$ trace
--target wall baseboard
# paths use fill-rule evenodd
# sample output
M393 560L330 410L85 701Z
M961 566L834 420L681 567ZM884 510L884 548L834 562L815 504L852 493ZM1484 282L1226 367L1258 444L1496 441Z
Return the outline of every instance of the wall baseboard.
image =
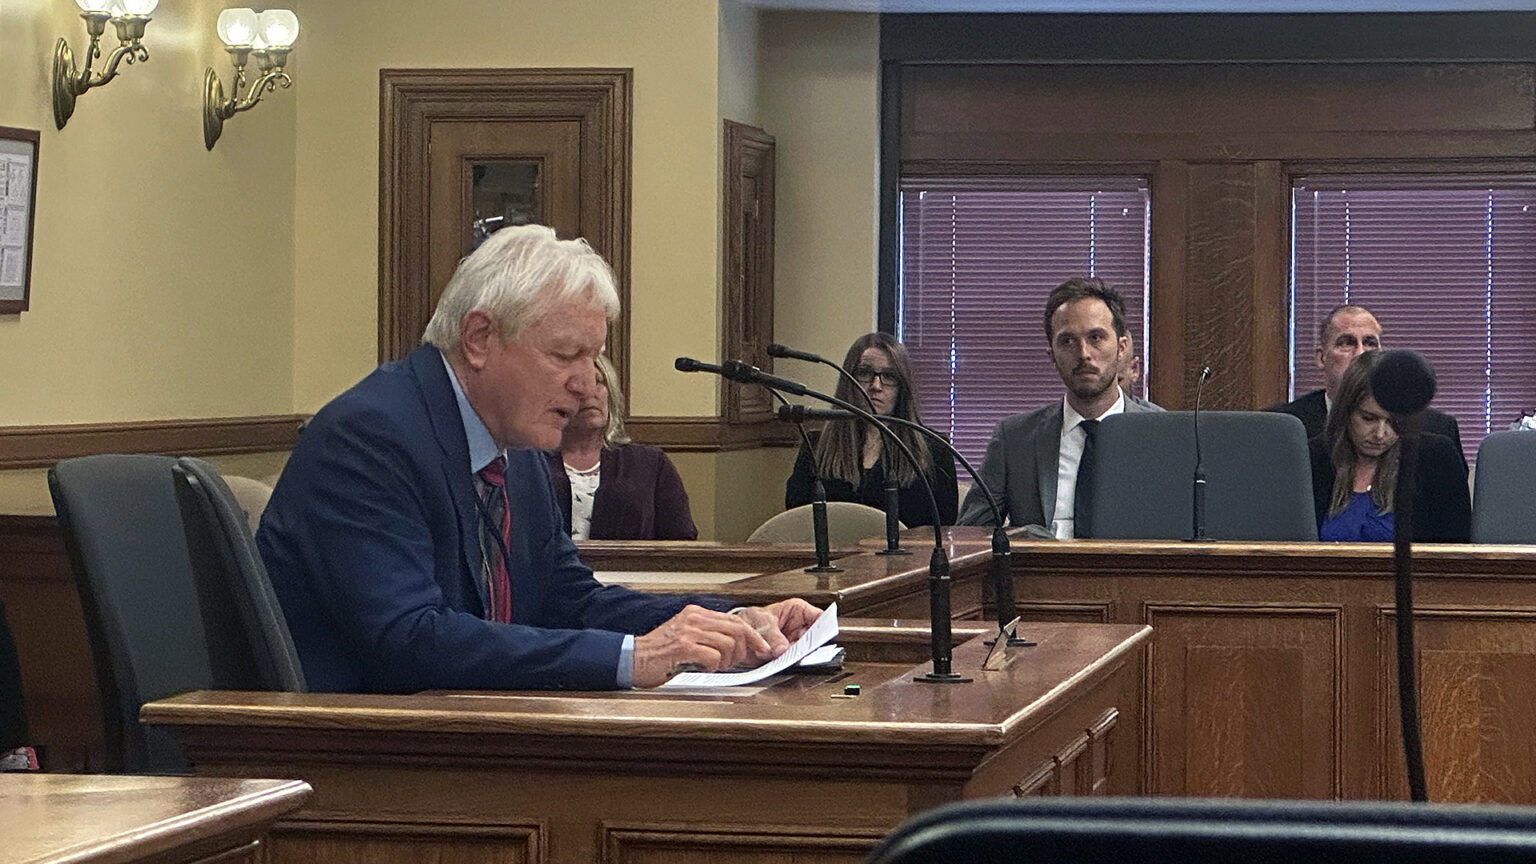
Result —
M634 440L678 452L710 452L770 447L792 447L798 439L793 426L776 422L745 424L730 424L723 417L641 416L628 418L625 422L626 430Z
M284 451L293 448L307 415L290 414L221 418L144 421L114 423L0 427L0 469L43 468L64 459L104 453L140 453L214 455Z

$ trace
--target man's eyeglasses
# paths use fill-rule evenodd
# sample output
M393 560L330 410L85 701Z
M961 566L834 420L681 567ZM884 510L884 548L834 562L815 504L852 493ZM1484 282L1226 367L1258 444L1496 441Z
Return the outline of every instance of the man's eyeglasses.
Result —
M860 384L869 385L878 377L884 386L894 388L899 387L902 383L895 369L879 370L865 366L859 366L852 371L852 375Z

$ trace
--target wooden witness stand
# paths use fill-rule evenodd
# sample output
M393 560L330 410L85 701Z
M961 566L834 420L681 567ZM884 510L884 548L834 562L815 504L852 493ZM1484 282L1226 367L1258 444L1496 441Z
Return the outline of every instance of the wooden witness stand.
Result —
M949 801L991 795L1134 793L1138 677L1149 628L1136 625L1040 624L1029 631L1039 646L1016 650L1000 672L981 671L988 626L957 625L954 667L977 679L969 685L932 685L912 681L927 668L927 627L846 620L838 641L850 654L844 673L784 676L765 686L720 692L436 692L405 696L201 692L150 703L142 711L144 722L171 729L202 776L298 776L317 790L312 806L274 828L265 860L271 864L322 864L333 861L610 862L775 860L859 862L879 839L911 815ZM844 696L848 684L859 684L858 696Z

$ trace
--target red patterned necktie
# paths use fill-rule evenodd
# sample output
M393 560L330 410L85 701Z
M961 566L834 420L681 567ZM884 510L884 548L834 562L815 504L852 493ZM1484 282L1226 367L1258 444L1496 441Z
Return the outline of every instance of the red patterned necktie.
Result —
M508 624L511 620L511 597L509 571L506 556L510 541L510 511L505 482L505 458L499 456L478 472L483 484L481 538L484 577L487 585L487 620Z

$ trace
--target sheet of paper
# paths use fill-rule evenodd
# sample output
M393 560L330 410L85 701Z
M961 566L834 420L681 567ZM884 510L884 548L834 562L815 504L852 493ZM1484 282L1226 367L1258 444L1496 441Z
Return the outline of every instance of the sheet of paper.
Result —
M838 635L837 608L834 602L824 611L807 631L780 656L755 669L737 672L687 672L678 674L660 687L671 688L729 687L754 683L782 671L799 662L814 651L834 639Z
M837 659L840 648L835 644L827 644L813 651L800 661L800 665L809 666L814 666L832 662Z

